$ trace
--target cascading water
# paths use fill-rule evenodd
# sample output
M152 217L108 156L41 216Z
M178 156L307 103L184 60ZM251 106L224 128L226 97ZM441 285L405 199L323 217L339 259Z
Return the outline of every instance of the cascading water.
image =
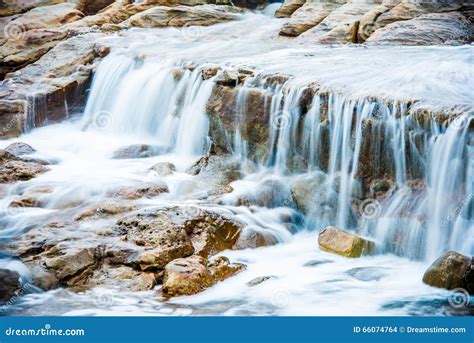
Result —
M20 139L38 149L33 156L58 161L49 172L29 181L6 187L0 204L4 214L0 220L0 237L7 242L23 232L51 222L67 221L83 209L106 199L119 187L165 181L170 192L151 199L142 199L131 202L139 209L153 209L166 206L192 206L213 209L236 217L249 232L260 234L278 244L266 248L225 251L227 258L247 264L247 270L195 296L160 303L151 292L134 293L114 292L117 303L105 310L95 308L91 302L99 289L77 294L59 290L25 296L12 313L42 313L39 305L47 301L58 313L79 314L217 314L238 315L259 314L315 315L434 314L433 305L445 293L422 284L420 278L427 264L448 249L467 254L474 254L474 150L473 115L468 112L472 105L463 72L472 66L472 47L415 48L358 48L303 47L275 40L280 24L280 20L256 14L246 14L240 21L204 28L200 39L182 44L183 36L177 29L149 30L130 30L98 67L82 118L34 130ZM206 180L200 180L184 171L200 156L211 150L216 138L209 135L211 124L206 106L215 88L215 76L203 80L201 73L213 63L222 67L251 66L256 73L236 88L235 108L231 110L236 122L226 131L232 157L242 163L241 179L231 182L232 192L217 196L207 196L215 191ZM347 259L318 250L316 233L327 225L335 225L371 238L378 243L378 254L358 259ZM254 142L248 139L251 103L256 91L264 96L261 117L268 120L258 129L267 133L264 153L252 155ZM426 104L438 108L462 107L462 114L448 124L440 124L436 118L420 119L416 106ZM148 144L158 148L158 156L140 159L110 159L116 149L133 144ZM40 188L44 190L40 198L43 206L14 212L8 204L20 195L27 195ZM74 239L86 237L95 230L113 225L115 219L74 223ZM305 210L297 211L292 186L301 179L307 193ZM157 176L149 168L157 162L170 162L176 165L176 172L168 176ZM292 76L288 81L272 82L279 72ZM249 281L264 277L269 280L256 287L249 286ZM249 36L249 29L258 25L258 32ZM374 288L388 290L383 294L373 293ZM378 184L390 185L380 193Z

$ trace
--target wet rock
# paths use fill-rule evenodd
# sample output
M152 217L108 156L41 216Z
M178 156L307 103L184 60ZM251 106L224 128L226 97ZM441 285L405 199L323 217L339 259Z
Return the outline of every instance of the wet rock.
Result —
M347 257L358 257L369 254L371 253L375 245L373 242L347 232L341 229L334 227L328 227L319 234L318 240L319 246L322 250Z
M176 6L172 7L160 6L154 7L131 17L128 22L129 26L146 28L167 27L181 27L189 25L198 26L207 26L238 19L235 13L241 12L238 9L228 6L204 5L191 7L187 6Z
M235 86L237 85L239 81L239 77L238 73L234 70L228 69L226 69L219 72L218 73L214 81L218 84L222 85L231 86Z
M89 220L91 219L96 220L102 218L119 214L133 211L138 209L134 206L118 203L114 203L108 202L110 203L105 203L91 207L83 211L79 214L74 217L74 220L78 221L85 220Z
M272 279L276 279L278 277L274 276L262 276L253 279L248 282L247 281L247 286L252 287L256 286L268 280Z
M227 257L223 256L219 256L211 261L207 266L207 267L215 282L219 282L224 280L246 269L246 265L238 263L232 263Z
M448 289L449 290L457 288L464 288L468 290L470 294L474 294L473 275L474 271L472 267L472 258L452 251L446 253L440 257L428 268L423 277L423 282L431 286Z
M192 256L190 257L177 259L166 265L163 283L162 291L164 295L170 297L175 296L190 295L198 293L214 285L215 281L213 277L206 267L207 261L203 257L197 256Z
M326 1L319 2L313 1L315 2L306 2L303 6L299 8L292 14L290 19L283 24L280 30L280 35L287 36L297 36L319 24L338 6L338 4L325 2Z
M102 268L95 271L93 273L83 286L88 289L99 286L102 287L110 287L137 292L151 290L158 284L159 278L156 273L138 271L128 266L123 266L103 265Z
M27 102L20 100L12 101L0 100L0 139L6 139L20 136L24 129L24 125L27 114Z
M262 89L254 88L249 88L242 89L241 86L232 87L216 84L206 106L210 121L210 135L212 142L212 154L223 155L232 152L232 143L234 133L236 128L240 128L242 139L249 143L248 150L249 158L255 160L260 160L268 156L268 144L270 109L273 93ZM238 110L237 99L240 91L245 91L244 104L246 110L244 115Z
M154 172L159 176L167 176L173 174L176 170L176 169L175 165L169 162L159 162L154 165L149 169Z
M306 0L285 0L281 7L276 10L275 15L278 18L282 18L289 17L299 8L305 4Z
M466 18L459 12L451 12L447 13L433 13L422 15L411 20L400 21L388 25L374 32L367 40L367 44L404 45L428 45L451 44L461 44L468 42L473 32L472 26Z
M21 286L20 281L20 276L17 272L5 269L0 269L0 302L5 302L9 300L13 296L14 296Z
M241 250L251 248L251 249L273 245L277 243L275 239L272 237L264 234L251 228L246 227L242 230L232 249L237 250Z
M354 268L347 271L346 273L351 276L358 280L366 282L373 281L377 281L381 279L387 275L387 272L388 268L374 267L357 267L359 268Z
M49 171L49 168L37 163L21 161L15 156L3 150L0 150L0 183L9 183L19 181L25 181L30 179L38 175Z
M290 185L291 195L294 202L299 210L305 214L309 213L312 208L314 204L314 197L318 189L320 189L326 180L326 175L322 172L316 171L311 173L302 175L297 177Z
M166 183L157 181L153 183L141 183L137 185L133 186L128 186L124 187L114 194L115 196L126 199L132 200L141 198L145 197L149 198L158 196L163 193L168 193L169 191L168 187L167 187Z
M57 256L50 258L48 258L44 261L46 269L54 272L57 279L61 282L68 282L72 286L76 281L76 280L87 275L91 272L90 268L97 264L97 259L95 247L73 248L63 248L59 245L56 249Z
M5 151L17 156L28 155L33 153L37 151L34 148L27 144L22 142L18 142L8 145L5 149Z
M311 260L313 261L309 261L304 264L305 267L316 267L325 264L333 262L329 260Z
M158 146L154 146L143 144L136 144L120 148L113 153L113 159L130 159L145 158L155 156L160 154L164 152L162 148Z
M197 176L197 180L206 183L216 190L226 186L231 182L242 178L240 161L232 156L219 156L211 155L203 157L196 161L189 167L186 169L186 173Z
M194 247L183 226L179 226L179 220L173 221L174 214L163 210L151 213L141 213L127 217L118 221L114 228L115 231L124 236L127 241L132 242L146 249L130 261L139 267L142 271L163 269L167 263L177 258L191 256L194 252Z
M206 257L214 255L224 250L232 248L238 239L243 226L242 224L227 216L209 211L200 210L185 222L185 229L190 235L196 254Z
M211 65L202 69L202 78L203 80L207 80L217 75L221 68L219 65Z
M18 208L40 207L38 202L34 197L30 197L25 196L17 198L10 202L9 207Z
M310 42L328 44L338 44L357 43L357 34L360 21L365 14L376 6L374 3L354 2L349 2L337 8L332 12L316 26L306 31L297 38L299 41L306 42Z
M110 5L116 1L114 0L79 0L78 4L77 5L78 10L79 10L86 15L96 14L96 13Z

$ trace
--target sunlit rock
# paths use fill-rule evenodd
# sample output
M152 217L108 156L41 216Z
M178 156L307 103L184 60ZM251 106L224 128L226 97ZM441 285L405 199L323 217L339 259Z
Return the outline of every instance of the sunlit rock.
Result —
M369 254L371 253L375 245L373 242L358 236L349 233L341 229L334 227L328 227L319 234L318 240L319 246L322 250L347 257L358 257Z

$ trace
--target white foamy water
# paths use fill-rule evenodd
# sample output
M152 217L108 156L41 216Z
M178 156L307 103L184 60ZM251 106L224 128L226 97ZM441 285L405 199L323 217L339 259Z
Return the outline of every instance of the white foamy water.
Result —
M17 314L118 315L397 315L456 314L446 303L448 292L423 285L421 278L428 265L445 250L451 249L467 254L474 254L474 233L472 200L474 167L472 130L468 128L472 116L467 109L455 126L445 127L432 122L429 129L422 128L413 116L407 116L407 104L413 99L430 108L473 108L470 91L473 87L473 47L327 47L303 46L276 37L281 20L258 14L245 14L240 21L199 29L199 37L189 37L183 29L133 30L108 39L115 47L98 67L84 114L68 122L37 129L17 139L0 142L0 149L15 141L27 142L38 151L31 156L52 160L51 171L26 182L5 186L1 200L0 239L9 241L23 232L58 218L69 218L81 209L98 203L120 187L142 183L165 182L171 192L151 199L139 199L132 202L138 209L172 205L201 206L231 214L251 229L273 237L279 243L271 247L223 252L230 260L248 265L245 271L197 295L164 301L154 291L133 293L101 288L77 294L62 290L26 295L10 309ZM205 106L212 92L213 79L201 80L201 70L212 63L250 66L261 76L246 81L245 87L256 87L274 94L269 115L269 156L242 179L232 183L233 192L220 198L220 206L204 196L210 186L185 173L186 167L209 150L208 121ZM392 157L396 191L381 203L376 218L356 218L350 201L358 189L359 157L364 146L368 119L384 124L370 132L376 141L384 137L383 149ZM335 225L364 234L377 242L380 248L375 256L349 259L322 252L316 243L319 229L327 225ZM306 161L306 170L297 172L320 173L325 180L314 194L313 206L304 220L294 207L288 185L298 176L287 168L288 160L298 155ZM51 187L53 192L41 195L44 206L13 211L7 205L18 196L39 187ZM131 144L147 144L160 150L158 156L139 159L111 159L115 150ZM232 137L234 155L243 160L248 156L248 145L237 126ZM161 178L148 169L160 160L176 164L177 173ZM320 93L316 92L304 117L299 103L311 82L321 83ZM287 73L295 77L283 86L271 87L264 84L264 74ZM420 193L414 194L404 184L416 173L428 183ZM78 225L77 234L84 235L102 225L113 225L114 219ZM271 192L270 200L262 207L261 197L268 189L268 183L284 185ZM245 121L245 90L243 86L238 103L239 116ZM19 264L3 258L2 263L28 277L27 271ZM415 167L406 160L405 145L420 166ZM329 118L321 119L321 106L326 101ZM286 125L271 125L283 112ZM395 248L390 244L401 232L404 238ZM248 206L236 206L242 197L254 202ZM416 139L421 134L424 150L419 152ZM382 105L370 100L367 95L386 100ZM302 122L304 129L300 136L297 129ZM257 285L255 278L268 278ZM381 161L375 168L383 168Z

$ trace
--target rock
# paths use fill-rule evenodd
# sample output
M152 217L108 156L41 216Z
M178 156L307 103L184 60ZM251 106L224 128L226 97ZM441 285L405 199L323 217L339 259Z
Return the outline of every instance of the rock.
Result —
M132 242L146 249L137 256L133 258L131 262L139 267L142 271L163 269L167 263L177 258L191 256L194 252L194 247L184 228L173 221L174 214L166 211L162 211L141 213L127 217L118 221L114 227L114 230L124 236L127 241Z
M358 257L369 254L371 253L375 245L373 242L354 235L335 227L328 227L319 234L318 241L320 248L325 251L348 257Z
M73 249L68 247L63 249L60 245L56 249L57 256L51 258L47 258L44 262L46 269L54 272L57 279L61 282L68 282L70 286L75 283L77 279L82 278L92 272L90 269L98 263L95 248L91 247L77 248ZM75 281L68 280L72 278Z
M278 277L274 276L261 276L263 277L258 277L251 280L252 281L247 282L247 286L252 287L256 286L268 280L272 279L276 279Z
M474 286L473 279L474 271L472 265L474 259L452 251L446 253L433 262L429 268L428 268L423 277L423 282L431 286L448 289L449 290L457 288L464 288L468 290L470 294L474 294Z
M113 153L113 159L128 159L145 158L155 156L163 153L164 151L162 147L143 144L136 144L120 148Z
M402 45L428 45L451 44L462 44L468 42L474 31L468 20L460 12L450 12L446 13L434 13L426 14L410 20L395 22L375 31L367 40L367 44Z
M333 262L329 260L312 260L307 262L303 265L306 267L316 267L325 264Z
M149 198L158 196L163 193L168 193L169 191L168 187L167 187L166 183L157 181L153 183L141 183L137 185L133 186L127 186L122 188L114 194L114 196L126 199L132 200L141 198L145 197Z
M326 175L322 172L316 171L311 173L299 176L291 183L290 188L292 198L298 209L303 213L308 214L311 210L314 205L314 198L316 194L316 191L322 187L326 180Z
M173 174L176 170L176 169L175 165L169 162L158 162L149 169L154 172L159 176L163 176L161 177L167 176Z
M103 265L101 269L96 270L84 284L84 288L88 289L99 286L102 287L111 287L136 292L151 290L158 284L159 278L158 274L147 272L143 272L135 270L133 268L126 266Z
M58 44L53 48L49 47L44 55L37 61L25 67L20 71L6 75L4 82L0 84L0 93L5 92L6 96L1 101L21 100L25 104L24 111L16 111L16 113L27 113L28 106L36 109L34 118L25 118L26 125L25 130L64 119L68 113L78 112L83 108L86 97L85 90L89 84L91 73L91 65L99 56L95 48L97 40L105 35L98 33L91 33L73 37Z
M224 69L226 70L219 71L214 81L218 84L229 86L235 86L238 84L239 80L238 74L236 71L229 69Z
M240 234L234 245L232 249L237 250L241 250L250 248L253 249L273 245L277 243L273 237L267 236L260 232L248 227L245 227Z
M77 7L83 14L88 15L95 14L101 10L112 4L116 0L79 0L79 4L78 2Z
M244 270L247 267L243 264L237 263L231 263L227 257L223 256L219 256L209 263L207 266L210 273L214 279L215 282L219 282L224 280Z
M24 130L24 124L26 120L27 112L27 102L22 100L8 101L4 100L0 100L0 139L6 139L20 136Z
M186 173L197 176L197 180L205 183L215 189L219 189L226 186L231 182L240 179L242 175L241 170L241 161L231 156L221 156L210 155L201 158L194 162L191 166L186 169Z
M285 36L297 36L317 25L329 15L339 4L329 3L324 1L322 2L306 2L303 6L299 8L292 14L290 19L283 24L279 34Z
M374 3L354 2L350 2L339 7L333 11L323 20L316 26L300 35L297 39L303 42L310 42L328 44L336 44L357 43L357 35L359 23L362 18L365 14L376 6Z
M49 168L37 163L33 162L27 162L19 160L17 157L3 150L0 150L0 183L10 183L18 181L25 181L30 179L38 175L49 171Z
M374 8L363 16L360 22L358 32L358 42L364 42L377 30L397 21L410 20L426 12L419 6L413 3L402 3L395 6L388 4L381 5Z
M177 259L166 265L163 283L162 291L164 295L170 297L175 296L190 295L198 293L214 285L215 281L213 277L206 267L207 261L203 257L197 256L192 256L190 257Z
M132 27L152 28L161 27L181 27L190 25L195 26L206 26L238 19L236 13L240 12L238 9L228 6L202 5L193 7L185 6L176 6L172 7L160 6L154 7L133 16L128 20L128 25Z
M21 286L20 281L20 276L17 272L5 269L0 269L0 302L5 302L7 301L19 291Z
M28 144L20 142L16 142L9 145L5 148L5 151L17 156L28 155L33 153L37 151L36 150Z
M127 205L125 204L108 202L88 208L83 211L79 214L74 217L74 220L79 221L86 219L91 219L96 220L100 218L106 217L133 211L137 209L135 206Z
M232 143L236 128L240 128L242 140L246 140L249 144L248 149L249 158L253 160L261 160L267 156L269 152L268 145L270 110L273 95L270 91L248 87L243 90L241 86L232 87L216 84L206 106L210 122L210 129L209 133L212 140L212 150L214 154L222 155L227 154L232 152ZM245 91L245 98L240 92L240 98L245 100L244 104L238 104L238 97L240 91ZM243 106L246 110L244 116L238 106Z
M0 47L0 56L3 60L0 64L0 74L5 74L13 71L35 61L56 44L48 44L40 47L38 43L45 43L64 38L65 34L58 31L48 31L68 23L73 22L82 18L83 14L77 10L75 4L66 3L62 3L51 6L38 7L31 10L14 20L10 21L4 29L7 41L4 45ZM34 40L36 43L31 46Z
M38 202L37 201L34 197L26 197L28 196L24 197L17 198L14 200L10 202L9 207L18 208L19 208L40 207Z
M276 10L275 15L278 18L290 17L295 11L305 4L306 0L285 0L281 7Z

